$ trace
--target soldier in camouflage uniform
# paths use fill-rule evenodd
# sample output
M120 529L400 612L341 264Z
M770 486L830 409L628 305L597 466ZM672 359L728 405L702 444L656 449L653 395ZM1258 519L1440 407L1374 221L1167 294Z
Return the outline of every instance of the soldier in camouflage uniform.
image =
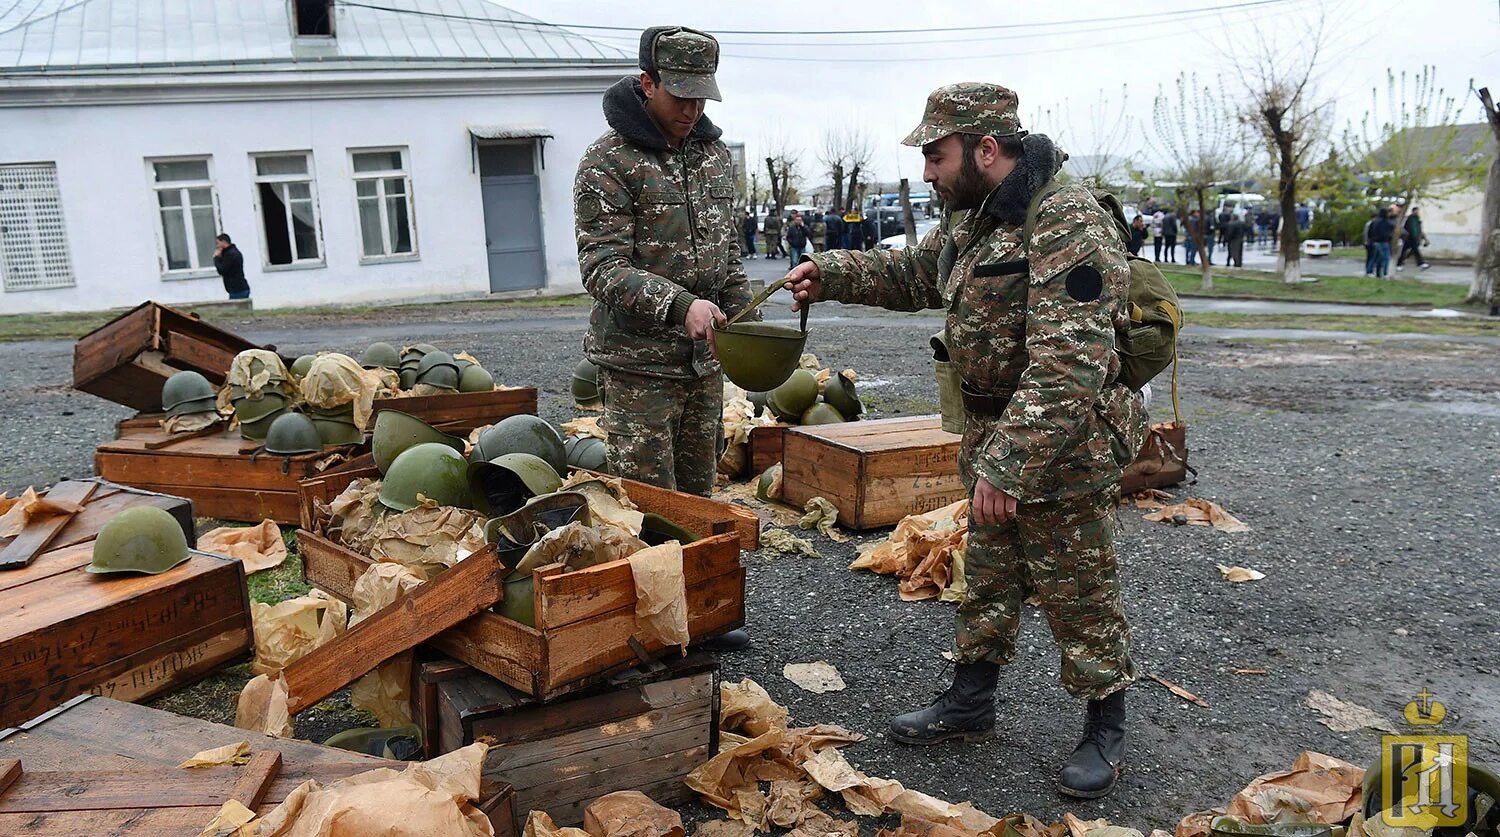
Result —
M609 130L586 150L577 169L574 194L577 243L583 282L595 301L583 350L598 367L605 404L602 424L608 432L608 464L613 474L707 496L715 481L723 387L720 369L711 352L710 322L722 323L747 305L751 297L741 261L732 162L719 130L703 113L705 99L721 99L714 77L718 61L718 42L707 34L680 27L654 27L642 33L639 78L627 77L608 89L603 100Z
M958 465L973 500L965 569L969 589L957 615L955 682L933 705L893 719L890 734L898 741L925 745L952 738L974 739L992 733L999 667L1013 659L1022 604L1031 592L1037 594L1060 649L1062 682L1070 693L1089 702L1085 734L1058 778L1060 791L1080 797L1101 797L1114 786L1123 754L1125 688L1136 679L1117 576L1112 507L1122 469L1138 451L1146 433L1144 410L1136 395L1116 381L1120 365L1114 342L1115 328L1127 327L1129 275L1125 247L1111 217L1084 186L1058 186L1052 180L1065 157L1048 138L1021 130L1014 92L993 84L966 83L940 88L930 95L922 123L904 142L924 149L926 179L952 210L965 210L908 249L816 253L787 276L800 305L818 298L904 310L944 308L951 363L961 372L966 426ZM1034 199L1039 200L1034 231L1023 229Z

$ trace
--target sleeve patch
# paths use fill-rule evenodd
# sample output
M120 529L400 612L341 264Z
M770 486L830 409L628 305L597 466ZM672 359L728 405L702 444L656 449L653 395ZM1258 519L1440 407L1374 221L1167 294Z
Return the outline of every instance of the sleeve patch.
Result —
M577 198L576 212L578 220L585 222L591 222L596 220L602 212L602 201L596 194L586 193Z
M1075 267L1068 273L1065 281L1067 294L1077 302L1092 302L1098 300L1102 294L1103 286L1103 279L1101 273L1093 266L1086 264Z

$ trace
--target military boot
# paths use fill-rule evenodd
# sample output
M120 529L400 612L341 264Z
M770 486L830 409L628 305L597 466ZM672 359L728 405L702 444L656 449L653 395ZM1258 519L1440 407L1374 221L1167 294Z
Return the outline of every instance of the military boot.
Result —
M1107 795L1116 784L1124 759L1125 718L1125 690L1120 690L1101 700L1088 700L1088 714L1083 736L1060 773L1057 787L1062 794L1078 798L1091 799Z
M953 684L928 707L892 718L889 729L889 736L898 742L917 745L929 745L955 738L971 741L983 739L993 732L995 721L994 699L1000 667L992 661L957 664Z

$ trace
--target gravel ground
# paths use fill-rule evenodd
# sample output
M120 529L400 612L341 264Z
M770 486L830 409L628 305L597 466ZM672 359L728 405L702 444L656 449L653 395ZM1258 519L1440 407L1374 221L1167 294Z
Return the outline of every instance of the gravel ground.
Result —
M888 716L922 704L947 682L942 653L951 637L951 605L899 602L893 580L847 571L857 546L884 533L864 533L845 545L814 537L822 560L749 555L749 621L757 644L723 660L725 678L754 677L791 708L796 721L841 723L872 738L846 752L859 767L953 801L969 799L991 814L1022 810L1052 821L1067 811L1142 828L1171 828L1183 814L1223 803L1255 775L1285 767L1306 748L1367 764L1377 755L1378 732L1331 733L1302 702L1313 688L1371 708L1394 724L1413 693L1427 685L1450 709L1445 731L1468 734L1477 761L1500 763L1500 627L1492 609L1500 594L1495 497L1500 490L1500 350L1487 346L1322 342L1297 343L1188 338L1183 347L1182 393L1197 484L1174 492L1216 500L1253 528L1236 535L1143 522L1138 511L1122 510L1121 561L1138 665L1203 697L1210 709L1188 704L1148 679L1131 691L1130 758L1119 790L1099 803L1059 799L1051 784L1081 725L1082 708L1058 685L1055 647L1038 612L1027 613L1018 658L1003 674L999 735L983 744L916 749L890 743L881 735ZM557 422L572 417L566 379L578 356L584 309L560 306L486 311L436 322L391 322L389 318L223 319L220 324L292 354L323 348L357 353L374 338L468 348L503 382L539 384L542 416ZM0 488L11 491L91 472L91 451L129 411L68 388L72 345L58 341L0 345L0 364L11 371L0 388L0 409L9 455L0 460ZM923 349L937 319L822 305L809 348L827 363L861 371L869 404L886 415L932 411L936 392ZM822 659L837 665L849 688L815 696L781 678L782 665ZM199 702L171 699L165 706L206 715L232 714L232 690L210 683ZM1222 582L1215 564L1244 565L1267 573L1260 583ZM1232 674L1234 668L1265 668L1265 676Z

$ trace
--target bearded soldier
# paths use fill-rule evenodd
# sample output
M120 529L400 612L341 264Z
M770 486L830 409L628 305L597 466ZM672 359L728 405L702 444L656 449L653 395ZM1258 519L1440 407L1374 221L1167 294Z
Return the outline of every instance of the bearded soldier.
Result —
M653 27L642 32L639 55L641 75L620 80L605 93L602 107L610 129L586 150L576 172L574 195L577 242L583 284L595 301L583 350L599 368L611 474L707 496L715 482L724 384L711 348L711 323L721 323L748 305L751 296L740 258L732 160L718 128L704 114L705 99L722 100L715 79L720 47L711 35L682 27ZM743 632L735 632L730 643L743 642Z
M958 465L972 498L965 572L969 587L957 615L955 682L931 706L892 719L890 737L909 744L932 744L951 738L977 739L993 732L999 668L1014 657L1022 602L1035 592L1061 651L1061 678L1068 692L1088 702L1084 735L1059 774L1061 792L1092 799L1112 790L1124 755L1125 689L1136 679L1115 565L1113 501L1123 468L1139 449L1146 432L1144 409L1132 390L1116 382L1120 369L1114 330L1127 326L1130 275L1123 241L1111 216L1082 185L1060 186L1052 181L1064 157L1048 138L1021 130L1014 92L994 84L965 83L939 88L929 96L922 122L903 142L923 148L925 176L949 209L964 215L930 232L916 248L862 252L838 251L812 255L786 277L800 306L821 298L901 310L944 308L950 362L961 373L965 428Z

